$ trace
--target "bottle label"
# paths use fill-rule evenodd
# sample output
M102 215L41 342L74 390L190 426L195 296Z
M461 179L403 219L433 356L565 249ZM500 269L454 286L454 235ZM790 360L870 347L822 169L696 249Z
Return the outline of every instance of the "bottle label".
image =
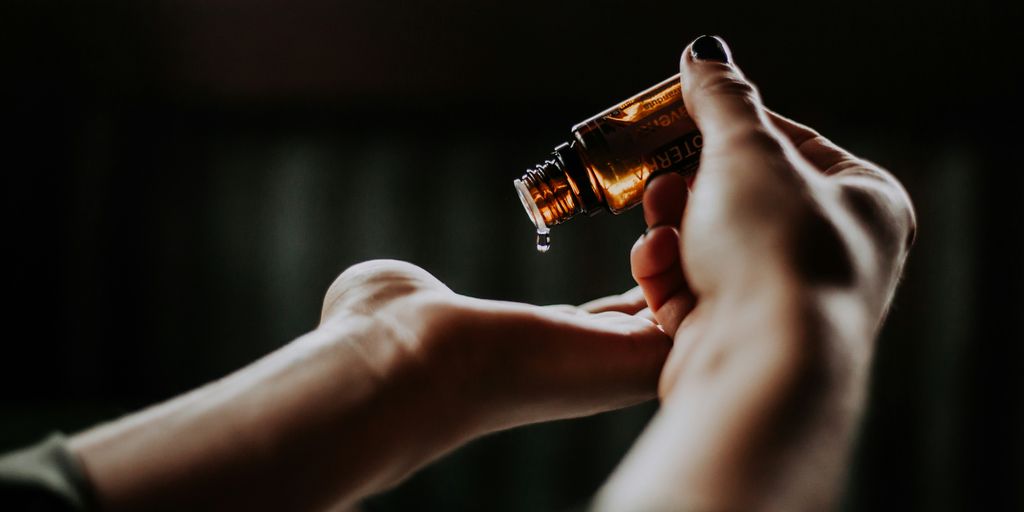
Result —
M666 172L688 173L695 170L699 161L699 152L702 146L702 137L686 110L681 97L681 88L678 78L673 77L669 83L664 83L620 105L607 114L596 119L600 129L613 151L621 150L624 156L638 156L642 167L634 170L648 180L651 175Z
M698 130L684 135L660 147L654 149L643 157L645 165L650 169L648 180L651 176L667 172L676 172L685 175L696 171L699 161L700 150L702 146L702 135Z
M624 210L640 202L646 182L652 175L671 172L687 175L696 171L703 142L701 134L687 112L683 103L679 78L675 76L596 116L574 128L577 138L585 148L590 167L610 210L616 212Z

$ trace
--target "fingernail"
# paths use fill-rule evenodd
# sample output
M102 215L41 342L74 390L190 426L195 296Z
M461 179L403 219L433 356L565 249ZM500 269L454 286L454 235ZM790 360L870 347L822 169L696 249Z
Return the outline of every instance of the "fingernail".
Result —
M730 62L730 56L725 44L721 39L715 36L702 35L695 40L691 46L691 55L695 60L714 61L726 63Z

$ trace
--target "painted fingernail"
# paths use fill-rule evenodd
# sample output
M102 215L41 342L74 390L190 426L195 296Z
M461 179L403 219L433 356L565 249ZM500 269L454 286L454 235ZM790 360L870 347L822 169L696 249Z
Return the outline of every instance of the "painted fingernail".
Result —
M691 46L691 55L695 60L714 61L726 63L730 62L730 56L725 44L721 39L715 36L702 35L695 40Z

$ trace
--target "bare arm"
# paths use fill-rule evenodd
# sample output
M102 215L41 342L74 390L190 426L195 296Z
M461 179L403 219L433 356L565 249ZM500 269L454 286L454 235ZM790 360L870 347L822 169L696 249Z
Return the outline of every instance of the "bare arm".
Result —
M455 294L423 270L402 262L378 261L358 265L343 273L327 293L321 325L314 331L232 375L163 404L79 434L70 441L72 450L82 462L105 510L316 510L340 508L394 485L411 472L466 441L492 431L532 422L585 415L653 399L658 375L671 341L649 320L631 315L643 305L633 293L586 308L548 307L474 299Z

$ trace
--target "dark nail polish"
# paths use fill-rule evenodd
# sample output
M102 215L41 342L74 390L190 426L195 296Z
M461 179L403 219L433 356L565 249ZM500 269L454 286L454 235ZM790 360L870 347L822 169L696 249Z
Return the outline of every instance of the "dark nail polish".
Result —
M697 60L714 61L726 63L730 62L730 57L724 42L716 36L701 35L691 44L691 54L693 58Z

